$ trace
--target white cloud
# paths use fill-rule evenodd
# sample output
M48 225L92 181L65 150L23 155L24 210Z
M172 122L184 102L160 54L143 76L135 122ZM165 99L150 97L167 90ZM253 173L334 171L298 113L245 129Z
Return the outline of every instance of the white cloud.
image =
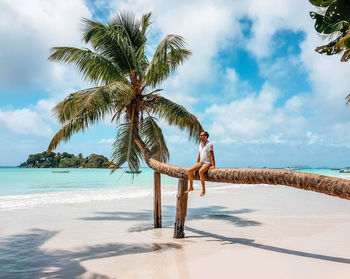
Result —
M52 131L49 125L44 122L39 114L32 110L25 108L17 110L9 111L4 111L0 110L0 125L5 127L13 132L17 134L28 135L34 135L42 137L52 137Z
M309 16L308 11L312 9L311 5L306 1L289 1L271 0L267 1L255 0L250 0L246 11L249 17L253 19L252 34L251 38L248 40L247 47L257 58L261 58L271 56L273 53L273 47L271 39L274 34L279 30L284 30L303 31L312 29L313 23Z
M115 142L115 139L111 138L105 138L101 139L98 143L99 144L111 144Z
M0 2L0 34L2 41L0 55L0 81L2 88L13 89L47 88L52 89L63 81L56 81L57 75L57 66L55 67L47 59L50 47L67 45L80 46L81 37L80 33L81 17L92 17L83 0L62 1L58 0L52 0L48 1L38 0L25 1L17 0L4 0Z
M280 95L279 90L266 83L259 94L251 94L247 97L242 99L233 101L228 104L222 105L213 105L206 110L203 116L207 121L212 122L209 131L215 135L220 141L228 141L228 138L232 140L234 139L247 142L252 141L280 143L285 141L285 138L297 138L305 125L305 119L299 113L300 106L296 105L291 105L291 103L296 103L295 99L286 102L287 110L284 107L280 108L276 108L276 103Z
M311 132L312 131L308 131L306 135L308 139L307 143L310 145L313 144L321 142L325 141L324 140L323 138L316 134Z

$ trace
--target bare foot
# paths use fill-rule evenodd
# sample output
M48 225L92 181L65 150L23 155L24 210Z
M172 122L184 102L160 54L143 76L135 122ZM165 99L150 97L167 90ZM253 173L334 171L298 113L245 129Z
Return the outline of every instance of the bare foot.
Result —
M189 192L194 190L193 186L192 188L191 186L186 192L185 190L185 194L189 193Z
M205 190L203 190L200 195L200 196L204 196L205 194Z

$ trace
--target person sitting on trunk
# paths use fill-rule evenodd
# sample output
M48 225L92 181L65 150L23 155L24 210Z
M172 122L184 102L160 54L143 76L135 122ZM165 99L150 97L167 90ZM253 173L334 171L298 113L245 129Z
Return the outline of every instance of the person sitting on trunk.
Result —
M213 145L208 140L209 135L208 132L202 132L200 135L201 144L199 146L199 153L198 157L197 162L194 166L190 168L188 174L190 185L189 189L184 193L189 193L189 192L194 190L193 185L193 175L195 171L199 170L199 173L200 179L202 186L202 191L200 195L200 196L204 196L205 194L205 179L204 174L208 169L212 169L215 168L215 161L214 156Z

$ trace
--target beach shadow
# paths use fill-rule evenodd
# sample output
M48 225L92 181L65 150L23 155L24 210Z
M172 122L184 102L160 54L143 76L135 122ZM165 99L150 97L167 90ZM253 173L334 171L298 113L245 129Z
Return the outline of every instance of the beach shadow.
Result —
M190 231L199 235L198 237L205 237L212 238L216 241L220 241L223 245L238 244L253 247L260 249L271 251L279 253L287 254L304 257L317 259L321 260L341 263L350 264L350 259L346 258L336 257L319 254L311 253L279 247L268 245L256 243L253 239L239 238L233 238L220 235L200 230L186 226L186 230ZM191 238L195 238L198 236L191 236Z
M141 210L143 211L133 212L124 211L102 212L96 212L94 213L98 216L89 217L79 218L79 220L96 221L139 221L152 220L153 216L153 211L151 210Z
M227 210L227 207L219 206L208 206L210 207L188 208L186 220L188 221L193 220L219 220L230 223L235 226L239 227L254 226L262 225L262 223L256 221L250 220L236 216L236 215L254 212L257 210L251 209ZM109 212L94 212L98 216L79 218L80 220L93 221L142 221L142 223L132 226L127 230L130 232L140 232L154 229L153 224L153 210L143 210L136 212L117 211ZM174 227L176 207L168 205L162 207L162 227Z
M85 269L80 263L82 261L122 255L142 253L148 253L168 249L181 249L182 245L174 243L159 243L130 245L119 243L111 243L100 245L90 246L86 246L79 248L75 251L57 250L43 250L39 248L58 233L55 231L51 231L35 229L28 233L15 235L0 239L0 278L5 279L38 278L75 278L85 273ZM87 278L103 279L108 278L100 274L92 274Z
M227 207L219 206L209 206L211 207L190 208L188 209L187 216L186 220L200 220L204 219L211 220L221 220L230 223L235 226L239 227L256 226L262 225L262 223L256 221L250 220L236 216L235 215L250 213L257 210L251 209L230 210L226 210Z

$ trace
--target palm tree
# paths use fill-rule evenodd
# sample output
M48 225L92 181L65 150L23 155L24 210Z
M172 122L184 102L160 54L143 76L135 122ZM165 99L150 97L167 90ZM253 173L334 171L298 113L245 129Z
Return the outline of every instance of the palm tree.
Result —
M136 19L134 14L127 12L122 12L117 14L106 24L83 18L83 41L91 46L93 50L70 47L53 47L48 60L73 64L81 73L83 78L92 83L95 87L72 93L61 102L54 107L54 112L62 126L50 142L48 152L54 150L61 141L68 141L73 134L85 130L90 126L110 115L118 127L118 131L113 146L112 161L116 168L127 162L131 170L137 171L143 158L139 141L146 145L150 156L162 162L166 162L170 157L162 131L157 123L157 117L188 132L190 138L198 141L198 135L203 130L197 118L183 107L160 95L160 90L156 88L187 59L191 54L181 36L171 34L166 36L158 46L152 58L148 58L146 53L147 45L147 30L151 23L151 13L144 14L140 20Z

